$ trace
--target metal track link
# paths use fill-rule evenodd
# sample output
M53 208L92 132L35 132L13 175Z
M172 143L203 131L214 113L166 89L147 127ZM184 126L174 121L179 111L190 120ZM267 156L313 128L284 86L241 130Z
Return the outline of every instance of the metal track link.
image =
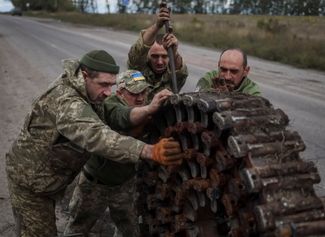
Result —
M186 158L180 166L163 167L146 161L139 167L138 182L138 209L142 235L164 237L179 236L200 237L225 236L242 237L255 236L272 237L325 236L325 218L324 199L316 196L313 185L321 181L315 165L300 158L299 153L305 149L305 145L298 133L287 129L289 119L282 110L273 108L269 101L261 97L229 92L199 92L174 95L155 116L151 139L153 143L164 137L173 137L180 141Z

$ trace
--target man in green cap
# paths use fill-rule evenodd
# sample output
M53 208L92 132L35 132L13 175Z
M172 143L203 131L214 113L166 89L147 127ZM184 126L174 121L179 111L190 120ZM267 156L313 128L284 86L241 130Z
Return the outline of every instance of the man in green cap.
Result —
M169 59L167 51L168 48L172 48L175 56L175 64L178 93L185 83L188 73L186 65L178 50L178 40L174 34L170 33L164 35L158 34L163 27L165 22L170 20L170 10L166 7L162 7L157 14L156 22L146 29L141 31L138 40L131 47L128 54L128 68L141 71L150 85L151 85L148 96L150 101L156 93L166 88L170 90L172 89L172 82L171 69L169 66Z
M204 91L213 89L217 89L219 79L224 79L227 84L235 91L257 96L261 95L258 85L250 79L247 76L250 70L250 68L247 63L247 56L241 49L235 48L230 48L223 51L220 55L218 66L218 70L213 70L205 74L198 82L196 86L196 91Z
M56 198L63 194L66 187L75 178L89 158L93 154L122 163L130 162L137 163L141 159L151 159L164 165L180 163L183 156L179 143L174 141L167 142L163 140L154 145L149 145L134 138L121 135L113 131L103 121L104 117L103 100L111 94L111 88L116 82L116 75L119 71L119 67L111 55L102 50L94 50L84 55L80 60L64 60L64 73L39 97L34 101L32 108L25 120L23 128L6 156L6 168L10 197L17 228L17 236L32 237L57 236L55 209ZM165 154L167 147L173 147L171 155Z
M70 202L70 206L71 216L64 232L64 236L87 236L98 219L105 216L105 210L109 207L111 217L121 234L126 237L138 236L139 232L138 227L134 204L135 186L135 179L136 165L132 163L123 164L97 156L93 156L86 164L80 174L79 179ZM112 129L126 135L130 135L139 139L143 138L144 133L142 129L138 129L138 126L144 127L148 119L159 107L164 100L164 97L173 94L166 89L157 93L154 97L150 104L147 105L147 94L149 85L140 71L128 70L118 75L117 82L117 92L105 100L105 119ZM136 117L132 114L138 114ZM140 113L135 111L143 111ZM107 225L109 223L103 222Z

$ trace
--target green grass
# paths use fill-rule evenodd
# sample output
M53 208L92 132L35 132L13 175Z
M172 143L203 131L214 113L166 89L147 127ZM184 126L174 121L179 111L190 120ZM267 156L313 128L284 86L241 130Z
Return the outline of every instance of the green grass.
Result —
M216 48L239 47L249 54L258 57L293 65L297 67L321 70L325 71L325 17L310 17L258 16L224 15L172 15L174 32L181 41L207 47ZM63 13L56 13L52 14L39 12L30 12L29 15L40 17L49 17L59 19L63 21L75 23L100 26L132 31L138 31L147 27L153 23L155 16L143 14L111 14L101 15L97 14Z

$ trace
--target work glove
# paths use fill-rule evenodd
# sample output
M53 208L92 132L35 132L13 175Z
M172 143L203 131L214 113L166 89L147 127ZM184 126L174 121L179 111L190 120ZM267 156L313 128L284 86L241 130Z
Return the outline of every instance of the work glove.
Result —
M185 157L183 152L182 152L180 144L172 138L164 138L154 145L153 150L153 154L152 159L157 162L163 165L179 165L182 163L182 159Z

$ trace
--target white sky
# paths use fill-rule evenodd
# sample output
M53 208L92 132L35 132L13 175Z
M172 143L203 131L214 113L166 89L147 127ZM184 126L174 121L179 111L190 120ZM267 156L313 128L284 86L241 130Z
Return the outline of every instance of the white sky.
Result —
M13 6L10 0L0 0L0 12L9 12L13 7Z
M98 13L107 13L106 1L104 0L97 0ZM108 2L110 6L110 12L116 12L117 10L117 0L108 0Z

